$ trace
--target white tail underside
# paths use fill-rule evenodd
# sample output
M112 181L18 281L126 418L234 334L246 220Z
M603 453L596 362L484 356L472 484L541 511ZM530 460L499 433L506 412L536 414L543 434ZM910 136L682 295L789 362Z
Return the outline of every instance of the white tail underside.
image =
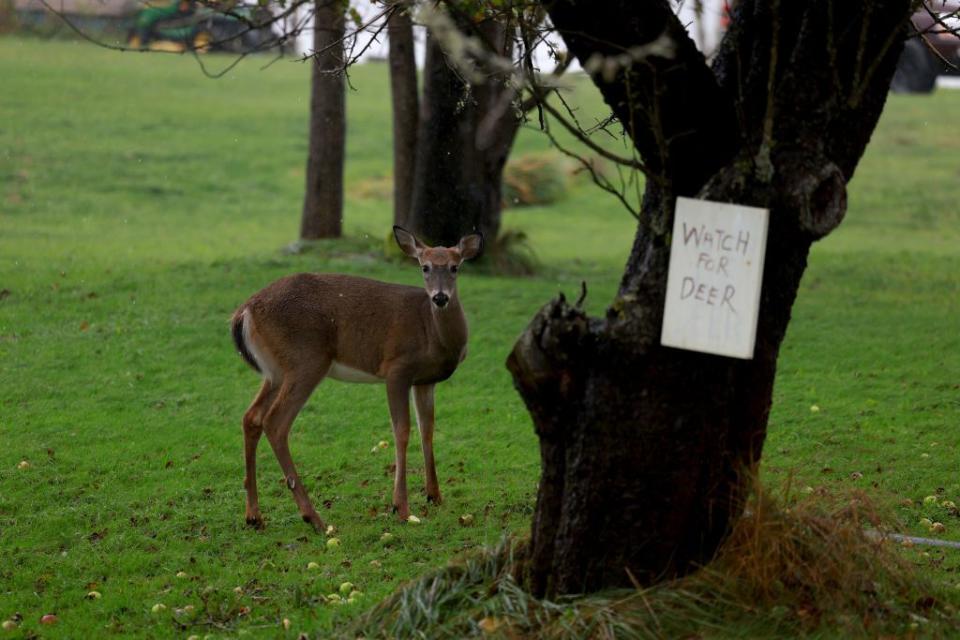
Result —
M273 360L266 352L256 341L252 339L251 332L253 321L248 310L243 310L243 339L247 349L253 357L260 369L262 376L273 384L279 384L281 376L279 368Z

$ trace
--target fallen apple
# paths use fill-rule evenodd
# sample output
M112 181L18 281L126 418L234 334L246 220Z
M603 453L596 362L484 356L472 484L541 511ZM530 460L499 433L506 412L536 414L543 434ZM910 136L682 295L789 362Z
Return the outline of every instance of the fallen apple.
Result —
M422 522L421 521L417 516L410 514L407 519L407 522L411 524L419 524Z
M11 631L17 628L17 623L12 620L7 620L3 621L2 626L3 630L7 631Z
M925 517L920 519L919 523L925 527L929 528L933 525L933 521L930 519Z
M380 449L384 449L388 447L389 443L384 440L380 440L377 445Z
M285 630L289 630L291 626L291 622L288 618L284 618L282 621L282 626Z
M156 603L151 609L152 613L156 614L166 610L167 607L164 604L160 603Z
M327 549L334 550L340 547L340 540L337 538L329 538L326 543Z
M942 533L946 531L946 527L943 523L939 522L933 522L930 527L930 531L936 533Z
M328 525L325 531L325 535L330 536L334 534L335 529L333 525Z
M26 469L30 467L31 466L29 462L25 460L23 460L16 466L20 469Z
M58 617L54 614L44 614L40 619L39 623L46 625L50 625L55 624L59 621Z
M930 496L926 496L923 500L924 504L936 504L938 498L934 495L928 495Z
M86 599L93 600L99 599L103 596L100 592L93 590L95 591L91 591L86 595Z
M459 521L460 525L465 527L469 526L473 524L474 518L472 514L464 514L459 517Z
M394 535L388 532L384 532L380 537L380 541L385 544L389 544L392 542Z
M308 563L307 568L309 570L315 570L320 569L320 565L316 562L312 561Z
M350 592L354 590L354 584L348 581L342 583L339 587L339 591L342 595L346 595L350 594Z
M188 574L184 571L179 571L176 573L176 577L179 578L184 578L188 577Z
M364 594L360 591L355 589L350 592L349 597L352 600L360 597Z

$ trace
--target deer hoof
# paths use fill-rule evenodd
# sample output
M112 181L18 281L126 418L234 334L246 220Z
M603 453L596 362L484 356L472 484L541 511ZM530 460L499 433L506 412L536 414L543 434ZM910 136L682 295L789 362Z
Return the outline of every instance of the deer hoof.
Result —
M439 492L434 495L427 494L427 500L428 502L438 506L442 504L442 497Z
M315 513L313 514L306 514L302 515L303 521L311 525L314 529L316 533L324 533L326 529L326 526L323 520Z
M253 517L247 516L245 520L247 525L259 530L264 528L264 522L261 516L257 516Z

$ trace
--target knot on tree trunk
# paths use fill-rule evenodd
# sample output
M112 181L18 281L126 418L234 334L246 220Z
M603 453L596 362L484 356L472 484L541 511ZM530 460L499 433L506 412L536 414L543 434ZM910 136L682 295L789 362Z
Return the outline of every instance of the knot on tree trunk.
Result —
M787 193L791 207L797 211L799 227L814 239L819 239L827 235L841 223L845 215L847 204L846 181L841 169L832 162L824 160L811 171L798 174L792 181L791 187Z

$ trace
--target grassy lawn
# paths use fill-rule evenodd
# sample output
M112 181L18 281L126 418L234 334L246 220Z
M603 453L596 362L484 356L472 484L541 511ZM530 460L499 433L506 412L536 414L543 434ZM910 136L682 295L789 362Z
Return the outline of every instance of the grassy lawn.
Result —
M462 552L526 530L535 498L540 456L530 420L503 364L515 338L541 303L587 279L593 313L611 299L632 239L633 220L616 202L583 180L556 206L507 211L505 226L525 230L544 267L536 278L514 279L464 272L459 287L472 327L470 355L452 379L438 387L436 450L444 505L426 506L418 444L411 443L411 507L423 524L400 526L389 512L392 450L369 452L379 440L392 440L383 388L326 381L296 423L290 445L310 493L343 544L333 551L301 521L268 446L260 446L261 506L268 525L260 532L244 527L241 417L259 382L234 352L226 322L234 308L254 291L282 275L299 271L341 271L414 284L417 271L375 259L392 220L389 200L355 196L367 181L390 173L390 122L386 66L369 64L351 70L345 227L349 238L297 256L282 251L297 235L306 149L308 70L297 63L248 60L221 80L208 80L187 56L117 54L77 43L0 39L0 474L0 619L21 613L25 621L10 637L221 636L325 637L326 631L390 593L398 585ZM939 504L922 504L928 494L960 503L960 248L960 129L944 125L960 108L960 94L942 91L931 97L893 97L850 189L850 209L842 228L814 248L781 358L763 470L765 484L777 487L788 481L802 490L862 488L894 508L907 533L930 535L918 520L925 516L947 525L940 537L960 541L960 516ZM914 549L905 552L940 584L960 583L960 554ZM572 96L587 121L601 114L598 96L580 79ZM365 593L354 606L321 604L345 580ZM545 150L548 140L530 129L517 140L518 154ZM61 618L56 626L37 624L49 612ZM462 528L457 517L470 513L475 522Z

